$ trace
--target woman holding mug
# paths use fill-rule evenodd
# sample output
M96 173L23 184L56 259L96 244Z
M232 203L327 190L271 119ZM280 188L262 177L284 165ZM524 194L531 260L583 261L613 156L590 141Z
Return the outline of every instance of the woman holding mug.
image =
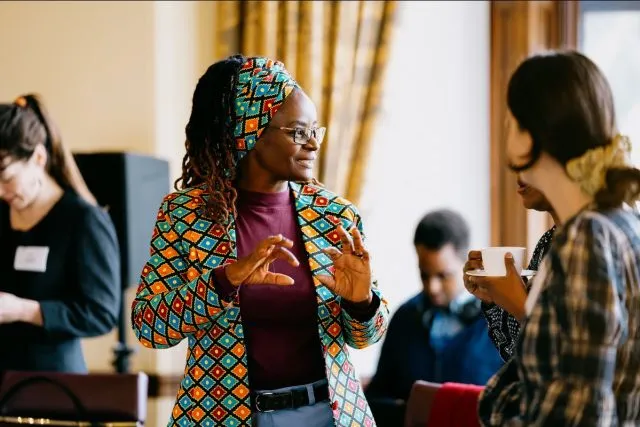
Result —
M540 190L550 202L558 221L553 243L538 272L527 295L524 286L510 286L511 280L504 278L475 281L479 289L521 321L522 328L514 356L488 383L480 399L479 411L482 425L589 426L637 425L640 421L640 242L640 214L634 207L640 197L640 171L629 162L630 141L616 130L613 96L607 80L593 62L578 52L559 52L533 56L521 63L510 79L507 98L509 110L507 152L511 169L519 173L524 182Z

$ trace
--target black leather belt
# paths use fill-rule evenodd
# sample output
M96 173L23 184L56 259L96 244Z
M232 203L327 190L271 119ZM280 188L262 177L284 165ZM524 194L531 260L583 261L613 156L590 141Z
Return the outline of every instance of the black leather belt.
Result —
M304 406L310 405L308 392L306 388L297 388L292 390L283 392L263 392L254 394L253 398L254 408L259 412L270 412L285 409L295 409ZM316 403L329 399L329 393L327 384L313 385L313 391Z

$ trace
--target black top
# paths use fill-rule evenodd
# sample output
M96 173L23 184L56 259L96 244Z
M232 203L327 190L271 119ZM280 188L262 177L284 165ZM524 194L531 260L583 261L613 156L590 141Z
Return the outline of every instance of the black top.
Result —
M510 360L514 353L516 344L520 333L520 324L518 320L501 307L492 303L490 304L482 303L483 312L487 321L489 330L489 335L504 361ZM551 247L553 236L556 228L554 225L551 229L544 233L538 242L535 248L528 267L529 270L537 271L543 259ZM531 284L527 281L527 293L529 292Z
M42 327L22 323L0 324L0 370L18 370L72 372L87 372L79 338L102 335L110 331L116 323L120 304L120 259L117 239L113 225L107 213L100 208L89 204L72 192L68 190L44 218L29 231L16 231L10 227L8 206L0 202L0 292L7 292L23 298L39 301L44 323ZM16 252L20 247L38 251L46 258L46 271L42 272L31 266L15 268Z

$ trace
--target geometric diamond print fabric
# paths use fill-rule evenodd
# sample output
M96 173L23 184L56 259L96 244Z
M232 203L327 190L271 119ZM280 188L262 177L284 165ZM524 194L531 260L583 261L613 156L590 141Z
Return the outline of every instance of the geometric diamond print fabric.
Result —
M228 235L223 228L200 215L204 195L201 186L169 194L164 200L158 214L151 241L150 257L143 270L140 284L132 308L132 324L137 337L145 347L159 349L174 346L184 339L188 340L187 364L168 426L251 426L250 389L242 323L237 302L219 299L212 278L212 268L236 261L233 220ZM314 277L331 271L331 260L321 251L327 247L340 245L336 227L341 223L347 230L354 224L362 231L362 223L355 207L347 201L320 187L290 183L295 200L298 220L316 287L318 329L322 341L331 401L336 427L376 426L349 356L348 347L362 348L378 341L385 332L389 317L388 308L375 283L373 289L382 302L372 319L366 322L357 321L341 308L341 300Z
M235 150L234 151L236 162L240 161L255 145L259 137L283 103L286 98L298 85L287 71L281 62L262 57L249 57L245 62L239 72L235 86L234 123Z

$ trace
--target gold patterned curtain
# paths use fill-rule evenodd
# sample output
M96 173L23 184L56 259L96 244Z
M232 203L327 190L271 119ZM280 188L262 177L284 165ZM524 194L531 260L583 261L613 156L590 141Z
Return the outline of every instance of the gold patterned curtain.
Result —
M394 22L396 1L216 1L216 60L237 53L268 56L283 61L287 67L318 107L319 121L327 127L327 134L322 147L316 175L327 187L357 203L359 197L375 121L379 106L384 73L388 56L389 41Z

